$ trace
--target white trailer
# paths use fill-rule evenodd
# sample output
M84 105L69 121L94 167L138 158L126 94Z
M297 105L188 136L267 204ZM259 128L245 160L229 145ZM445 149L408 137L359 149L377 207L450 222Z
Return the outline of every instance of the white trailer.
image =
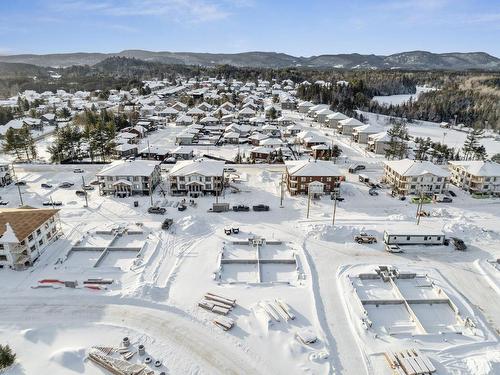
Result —
M444 234L440 231L426 229L422 230L418 229L399 230L385 230L383 238L386 245L443 245L445 242L445 238Z

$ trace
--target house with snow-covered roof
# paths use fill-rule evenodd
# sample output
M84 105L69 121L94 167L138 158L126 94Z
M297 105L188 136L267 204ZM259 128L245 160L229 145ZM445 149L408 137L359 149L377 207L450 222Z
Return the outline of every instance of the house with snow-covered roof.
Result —
M443 193L446 187L450 173L446 170L428 161L419 161L406 159L391 161L385 161L383 181L392 187L393 192L403 196L410 195L418 195L423 194L428 195L439 194Z
M354 118L347 118L349 119L341 120L339 121L337 127L337 132L344 135L349 136L351 135L354 129L355 128L364 125L362 122Z
M193 196L209 194L218 195L222 192L223 186L223 179L225 162L219 161L199 159L200 160L193 160L179 161L174 165L169 174L169 186L172 195L188 195Z
M491 194L500 196L500 164L492 161L448 161L449 167L451 175L450 182L460 188L474 194Z
M286 171L286 180L287 188L291 195L303 194L307 194L309 190L309 183L318 182L323 184L322 193L330 193L338 189L341 181L345 179L344 175L336 165L332 161L314 160L296 160L292 161L285 161Z
M372 134L376 134L381 132L384 130L382 127L375 125L368 124L366 125L362 125L358 127L355 127L352 132L352 140L357 143L363 144L367 144L368 142L368 136Z
M99 172L96 175L99 182L99 190L101 194L109 194L120 197L124 197L137 194L144 195L149 195L161 181L160 168L160 162L151 160L134 160L132 161L117 161L112 163L105 167Z

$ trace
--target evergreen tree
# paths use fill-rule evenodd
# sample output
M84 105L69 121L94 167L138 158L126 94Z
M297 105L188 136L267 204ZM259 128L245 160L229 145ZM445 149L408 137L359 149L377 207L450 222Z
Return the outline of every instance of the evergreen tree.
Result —
M480 145L478 139L484 132L483 130L479 129L472 129L468 134L465 141L462 149L463 151L464 156L464 160L469 160L473 159L476 155L476 151L479 147Z
M337 145L333 145L331 149L331 158L333 159L334 163L336 163L338 158L342 153L342 149Z
M385 153L385 157L391 160L395 158L400 159L406 158L407 150L407 146L408 132L405 124L402 122L396 121L398 122L394 122L392 126L387 132L389 139Z
M16 356L16 355L9 346L10 345L0 345L0 370L4 369L10 366L15 362Z

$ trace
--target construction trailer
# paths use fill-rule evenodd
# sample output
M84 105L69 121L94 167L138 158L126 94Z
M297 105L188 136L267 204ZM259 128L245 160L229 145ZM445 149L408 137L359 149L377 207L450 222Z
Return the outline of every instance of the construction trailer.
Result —
M445 235L441 231L424 228L414 228L412 229L404 230L397 229L385 230L383 238L386 245L445 245Z

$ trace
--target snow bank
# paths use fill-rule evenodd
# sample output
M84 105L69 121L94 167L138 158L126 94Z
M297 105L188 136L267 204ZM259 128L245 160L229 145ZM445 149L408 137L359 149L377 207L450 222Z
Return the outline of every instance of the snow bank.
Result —
M456 221L447 223L443 227L443 231L446 235L451 237L455 236L460 238L467 242L488 242L493 241L500 240L500 235L498 232L491 230L487 230L475 224L465 221L468 219L461 218Z
M69 369L76 372L83 372L84 368L83 361L85 357L85 349L81 348L78 349L74 348L64 348L53 353L50 357L50 361L54 362L65 368Z
M480 375L491 375L500 373L500 350L489 350L482 354L466 358L465 363L471 374Z
M318 240L332 242L340 242L342 243L347 241L352 242L353 237L358 234L362 231L364 231L364 227L342 226L337 225L333 228L331 224L315 224L308 227L308 231L311 235L313 237Z

